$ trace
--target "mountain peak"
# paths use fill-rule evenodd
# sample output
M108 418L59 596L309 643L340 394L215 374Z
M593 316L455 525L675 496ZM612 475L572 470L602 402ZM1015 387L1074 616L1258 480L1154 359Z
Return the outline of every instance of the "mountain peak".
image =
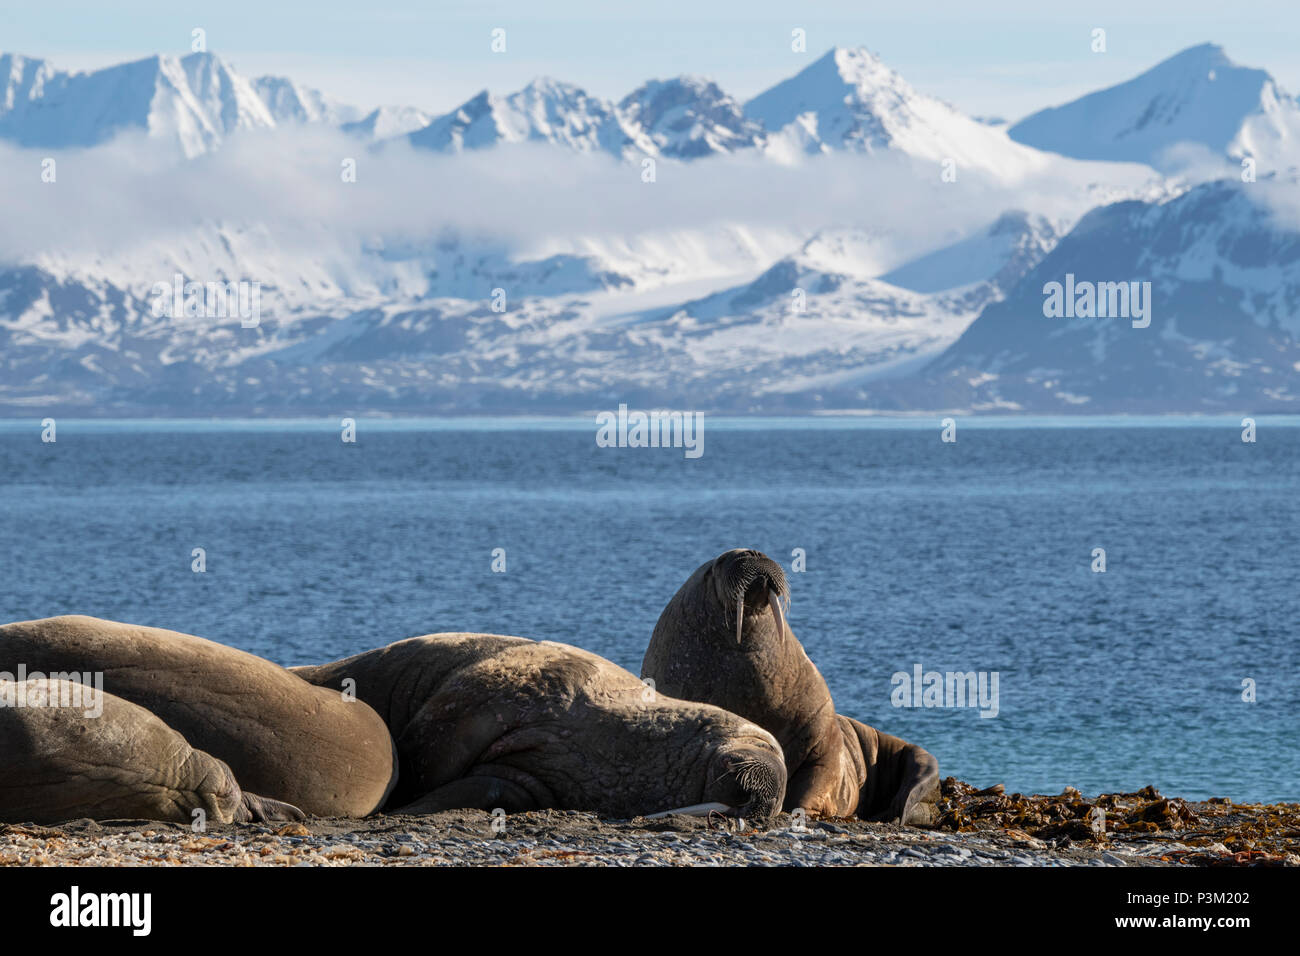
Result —
M884 145L879 134L883 132L878 122L859 122L882 107L888 108L889 104L873 102L883 90L895 104L915 95L909 86L880 60L864 48L834 47L795 75L753 98L745 106L745 114L774 133L792 124L802 116L813 113L817 117L819 149L841 145L830 141L823 131L830 119L838 139L854 137L866 147Z
M234 129L274 126L275 121L251 85L215 54L195 52L186 56L156 55L88 72L76 73L55 70L43 62L19 57L0 58L0 137L31 147L72 148L98 145L127 130L141 130L152 138L174 142L185 156L191 157L210 150Z
M768 151L784 157L838 151L899 154L928 163L953 161L960 168L976 169L1000 179L1011 179L1042 165L1044 158L1010 141L1003 130L979 123L939 99L918 92L876 55L861 47L834 47L794 76L750 100L744 107L745 116L763 126L768 134Z
M674 78L650 80L629 94L619 103L618 108L627 121L642 129L662 155L687 159L757 146L764 140L764 132L759 124L745 117L741 105L710 79L694 75L683 75Z
M861 86L879 81L884 78L892 78L898 75L884 64L882 60L864 47L833 47L823 59L829 59L834 65L839 75L847 82L855 86Z
M16 53L0 53L0 75L11 76L28 69L35 69L48 65L48 61L42 58L28 56Z
M651 148L644 136L627 127L613 104L588 94L581 87L546 77L538 77L521 90L504 97L493 96L486 89L460 106L408 135L408 140L413 146L449 152L486 148L509 143L535 142L566 146L580 152L605 152L622 157L634 148L644 150Z
M1211 66L1220 65L1233 66L1237 65L1228 57L1223 46L1210 42L1205 42L1187 48L1169 57L1156 66L1179 63Z
M586 96L585 91L573 84L544 75L536 77L525 86L520 92L532 92L540 95L568 97L576 94Z
M630 93L619 103L620 107L638 102L642 103L665 96L677 98L691 95L719 99L725 98L726 94L719 88L715 81L703 76L692 74L682 74L674 77L650 79Z
M361 118L342 124L340 128L346 133L374 141L378 141L408 134L428 126L432 118L430 114L415 107L383 106L375 109Z
M877 56L864 47L847 47L837 46L831 48L794 76L777 87L795 83L802 87L827 92L836 87L847 86L863 93L880 84L893 85L901 81L900 77ZM751 104L761 99L766 93L752 99Z
M0 125L6 114L22 102L40 98L44 93L45 85L55 73L46 60L8 53L0 55Z
M193 66L206 65L229 70L228 64L216 53L209 51L195 51L175 58L186 64ZM173 55L163 55L167 59L174 59Z
M1180 51L1132 79L1025 118L1008 130L1012 140L1075 158L1143 162L1165 171L1174 171L1181 160L1177 148L1187 144L1213 155L1235 160L1250 155L1271 166L1300 134L1300 107L1280 90L1268 71L1237 65L1218 44L1205 43Z

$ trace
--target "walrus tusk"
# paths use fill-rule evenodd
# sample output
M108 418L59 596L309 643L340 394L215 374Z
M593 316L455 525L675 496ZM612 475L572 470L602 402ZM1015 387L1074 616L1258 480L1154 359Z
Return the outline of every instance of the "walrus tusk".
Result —
M738 645L742 643L742 630L744 607L745 593L742 591L738 599L737 606L736 631L736 639Z
M778 640L784 640L785 624L784 615L782 610L780 597L773 591L769 589L767 597L769 605L773 615L777 630Z
M714 811L725 812L731 811L731 807L725 804L717 802L710 802L693 805L646 815L645 819L660 819L674 814L692 816L705 816Z

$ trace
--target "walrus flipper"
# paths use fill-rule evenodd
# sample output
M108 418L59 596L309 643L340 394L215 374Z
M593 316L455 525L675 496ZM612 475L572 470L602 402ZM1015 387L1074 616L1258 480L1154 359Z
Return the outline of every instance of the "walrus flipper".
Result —
M840 716L852 726L861 744L867 775L859 797L857 816L870 821L893 822L923 827L932 826L938 819L937 804L940 794L937 759L926 750L892 735L881 732L854 719Z
M288 803L244 791L242 795L242 808L235 813L235 822L274 822L301 821L306 819L306 814L300 809Z
M920 827L930 827L937 823L939 815L937 805L940 795L940 789L937 759L919 746L898 741L904 746L896 758L901 762L903 779L883 819Z

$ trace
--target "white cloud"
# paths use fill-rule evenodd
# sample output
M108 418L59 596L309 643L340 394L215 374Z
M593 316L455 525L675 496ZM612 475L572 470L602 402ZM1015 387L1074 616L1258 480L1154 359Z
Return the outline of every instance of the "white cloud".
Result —
M203 236L252 230L279 253L345 259L371 244L426 243L449 233L525 250L595 238L627 240L736 227L777 229L805 237L827 227L869 228L901 248L920 251L968 234L1010 208L1026 208L1059 220L1076 216L1098 201L1098 186L1129 192L1150 175L1137 167L1055 161L1036 177L1007 187L964 172L956 183L941 183L938 166L913 164L897 157L833 154L782 165L755 155L737 155L682 164L659 160L655 183L643 183L640 165L543 146L517 146L446 156L394 143L375 151L328 128L280 129L234 135L217 152L183 163L153 140L134 133L94 149L51 153L0 146L0 176L10 186L0 197L0 260L11 263L53 256L66 263L121 262ZM41 159L50 154L57 161L57 182L40 182ZM342 182L340 163L349 156L357 161L357 183Z

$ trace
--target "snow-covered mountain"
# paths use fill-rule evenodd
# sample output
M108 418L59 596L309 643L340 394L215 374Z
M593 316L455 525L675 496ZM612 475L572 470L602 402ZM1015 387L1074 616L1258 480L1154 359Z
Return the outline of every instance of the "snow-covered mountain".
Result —
M819 232L752 280L703 297L636 306L672 295L678 285L656 287L645 271L621 271L617 253L557 254L513 260L503 251L448 238L420 247L386 246L369 250L368 283L348 285L314 263L275 262L271 275L302 275L301 283L262 289L263 314L257 328L243 329L237 320L155 316L146 286L96 278L55 262L0 271L0 410L12 414L37 405L97 414L271 410L299 414L343 405L393 411L543 410L577 411L614 396L742 411L769 406L808 407L816 390L904 370L951 344L986 302L996 300L1050 238L1050 227L1037 218L1012 213L965 242L986 238L995 250L981 260L988 274L977 275L957 250L897 269L938 286L945 271L969 283L923 293L872 277L898 260L880 236L860 229ZM248 264L276 255L264 237L224 232L212 249L173 247L174 261L195 264L215 252L220 257L186 270L223 278L249 274ZM494 288L511 290L503 312L491 306Z
M917 292L930 293L988 281L1001 294L1008 292L1023 275L1052 249L1058 239L1056 226L1043 216L1013 209L1004 214L986 230L924 255L881 276L882 280Z
M987 303L998 300L1045 253L1055 235L1043 218L1013 212L953 246L902 265L891 274L915 276L926 289L922 292L879 277L891 257L886 237L865 229L838 229L819 232L750 282L664 309L646 311L630 322L593 332L586 342L623 381L635 382L643 394L660 390L659 401L670 398L664 383L671 383L677 400L729 404L738 411L774 405L814 407L820 390L897 374L917 366L953 342ZM973 243L986 249L977 266L962 252Z
M615 104L554 80L540 80L504 98L485 91L409 136L412 145L451 152L522 142L544 142L586 152L604 152L622 158L650 155L687 160L754 149L782 162L825 152L891 153L937 165L950 160L958 171L974 169L1005 181L1045 170L1051 162L1039 152L1012 141L1002 128L970 118L942 101L920 93L866 49L835 47L796 75L742 105L708 79L690 76L648 82Z
M1216 157L1258 159L1261 173L1300 165L1300 105L1264 71L1237 66L1218 46L1207 44L1187 49L1128 82L1034 114L1007 129L1001 122L971 117L912 87L866 48L833 48L798 73L741 105L709 79L691 76L647 82L616 103L545 77L508 96L484 91L442 116L412 107L381 107L366 113L286 77L245 78L215 53L157 56L87 72L63 72L44 60L0 54L0 138L24 146L54 149L96 146L131 130L177 144L186 158L210 152L236 131L306 123L332 126L373 141L406 137L415 146L451 153L519 142L538 142L626 159L649 155L687 160L753 149L780 162L825 152L891 153L927 163L954 162L956 171L977 170L1007 182L1051 168L1044 151L1078 159L1145 163L1163 170L1184 170L1192 158L1171 148L1192 145Z
M945 408L1048 411L1289 410L1300 369L1300 219L1291 178L1213 182L1192 189L1125 161L1066 158L1013 141L1000 125L977 121L916 90L864 49L836 49L743 106L706 78L649 81L616 103L555 80L538 80L510 96L484 92L442 116L394 106L363 114L283 77L246 80L213 54L152 58L89 73L65 74L38 60L0 56L0 140L47 149L97 147L123 132L144 135L150 175L138 174L131 139L94 168L108 186L60 177L60 190L0 196L5 221L41 226L0 260L0 413L165 414L579 411L627 402L736 412ZM1090 282L1151 282L1151 324L1043 317L1043 287L1068 275ZM252 328L230 316L158 315L149 290L177 274L198 282L259 282L262 316ZM367 150L358 182L340 178L326 132L293 133L305 124L392 146ZM1287 146L1283 106L1238 124L1230 142ZM510 144L550 144L528 177L515 175ZM646 186L620 164L659 156L671 173ZM89 187L66 242L57 203ZM255 149L219 148L243 131L259 131ZM158 160L158 141L199 162ZM138 177L145 216L127 222ZM956 182L939 178L943 161L954 161ZM1149 149L1122 156L1154 162ZM0 162L28 162L5 149Z
M361 118L341 125L342 131L372 141L378 141L400 137L421 129L429 125L433 117L430 113L414 107L384 106L375 109Z
M542 77L514 94L499 98L485 90L454 110L434 120L427 126L409 134L408 139L413 146L447 152L489 148L504 144L540 142L563 146L584 153L603 152L622 158L633 154L654 152L647 135L635 124L627 121L613 103L589 95L578 87Z
M679 159L691 159L760 146L765 141L765 132L761 125L745 117L741 105L711 81L700 77L684 76L669 80L652 80L631 93L619 103L619 110L629 123L636 124L648 137L658 154Z
M271 112L252 84L219 58L209 53L194 53L184 57L155 56L86 73L68 73L55 70L47 63L10 55L0 56L0 76L7 81L0 117L0 137L24 146L59 149L96 146L123 132L142 131L155 138L175 143L188 158L215 148L223 138L238 129L269 128L276 124Z
M1214 156L1236 160L1252 156L1260 164L1259 174L1300 164L1300 106L1266 71L1236 65L1219 46L1207 43L1184 50L1131 80L1085 96L1067 104L1037 112L1015 124L1009 131L1012 139L1036 148L1082 159L1143 162L1161 169L1176 170L1192 158L1170 150L1187 143Z
M279 123L326 123L332 125L356 118L357 112L316 91L277 76L247 80L217 55L200 51L183 57L156 56L88 72L72 73L57 70L45 61L9 54L0 55L0 137L22 146L54 149L91 147L105 143L120 133L142 132L152 138L176 145L187 159L210 151L237 130L275 127Z
M951 159L957 170L976 169L1006 180L1045 168L1042 155L1010 140L1004 130L972 119L942 101L914 90L902 77L865 49L834 48L796 75L745 103L745 114L769 131L770 150L777 155L847 151L866 153L892 151L937 165Z
M253 88L261 98L277 124L307 123L337 126L359 120L361 113L357 108L340 102L318 90L303 86L286 77L264 76L252 80Z
M1227 179L1204 184L1166 202L1119 202L1090 213L1000 301L989 305L952 346L916 377L855 398L884 406L1040 412L1152 413L1171 412L1300 412L1300 209L1292 200L1300 180L1277 178L1251 184ZM1059 291L1062 310L1050 300Z

